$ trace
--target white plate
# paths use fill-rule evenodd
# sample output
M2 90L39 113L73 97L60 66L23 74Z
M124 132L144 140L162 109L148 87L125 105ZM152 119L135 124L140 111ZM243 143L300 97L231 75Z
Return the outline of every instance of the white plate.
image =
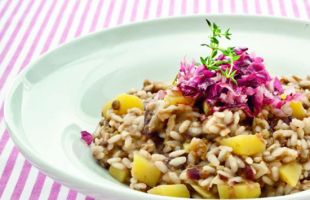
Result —
M204 54L207 49L199 45L208 40L208 30L205 20L205 16L194 16L159 20L135 24L96 33L71 42L43 56L38 60L30 65L17 79L5 101L5 120L12 138L23 154L28 160L45 173L56 180L85 194L100 198L137 200L142 199L169 199L169 198L150 195L132 190L114 180L92 159L89 148L80 141L80 130L86 130L93 131L100 118L100 111L102 104L115 95L133 88L140 88L144 79L161 80L165 81L172 80L177 71L180 60L185 57L190 60ZM310 30L309 23L300 21L262 17L228 16L208 16L209 19L216 22L223 27L230 27L232 31L232 45L247 46L256 54L264 57L269 70L274 74L283 75L288 74L307 75L309 67ZM274 199L310 199L310 191L299 193L293 196L279 197Z

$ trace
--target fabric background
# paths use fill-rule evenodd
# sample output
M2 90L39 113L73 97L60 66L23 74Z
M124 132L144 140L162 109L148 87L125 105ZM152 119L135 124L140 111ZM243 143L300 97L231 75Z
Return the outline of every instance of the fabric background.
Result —
M30 164L19 152L12 142L4 125L3 112L3 103L4 97L15 77L31 61L35 60L43 53L55 48L63 43L92 32L126 24L157 18L185 15L206 14L234 14L257 15L267 15L302 19L310 21L310 0L0 0L0 199L67 199L71 200L80 199L92 199L60 184L47 177Z

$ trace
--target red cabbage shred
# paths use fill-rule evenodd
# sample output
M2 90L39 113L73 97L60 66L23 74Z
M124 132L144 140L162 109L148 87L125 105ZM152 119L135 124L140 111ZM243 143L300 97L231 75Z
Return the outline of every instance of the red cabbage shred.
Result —
M87 145L90 145L92 143L93 139L93 138L92 134L86 131L81 131L81 139L84 140Z
M278 78L272 78L266 69L263 58L247 53L248 48L234 48L235 51L239 58L233 65L233 70L236 70L235 78L236 83L233 82L225 77L218 71L209 70L205 65L197 65L193 62L188 64L186 61L181 62L180 70L177 78L177 86L184 96L189 96L199 100L204 100L212 107L213 111L219 111L227 109L232 109L236 108L241 109L249 116L254 116L261 112L264 106L270 105L279 110L288 101L280 99L280 95L283 94L284 90ZM224 55L219 55L216 60L223 60L227 59ZM227 64L223 64L220 69L224 70L230 66ZM288 99L294 99L295 97L293 93Z

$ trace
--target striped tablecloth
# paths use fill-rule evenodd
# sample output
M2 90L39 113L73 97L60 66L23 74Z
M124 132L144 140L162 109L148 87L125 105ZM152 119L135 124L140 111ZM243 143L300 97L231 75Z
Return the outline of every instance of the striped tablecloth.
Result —
M54 181L40 172L27 161L13 144L5 127L3 117L3 103L4 97L15 77L31 61L38 58L41 54L52 49L65 42L92 32L134 22L157 18L183 15L204 14L241 14L278 16L310 20L310 0L0 0L0 156L0 199L92 199L81 194Z

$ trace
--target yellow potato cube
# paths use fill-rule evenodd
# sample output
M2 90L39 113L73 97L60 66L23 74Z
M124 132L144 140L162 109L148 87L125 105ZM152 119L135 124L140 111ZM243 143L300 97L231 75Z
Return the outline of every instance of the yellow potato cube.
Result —
M124 94L120 94L122 95L117 96L116 100L118 100L120 104L120 108L118 110L114 110L115 113L120 115L125 114L126 114L129 109L133 108L137 108L141 110L144 110L144 106L142 100L138 97L134 95Z
M176 197L190 198L190 194L187 188L184 184L175 184L173 185L160 185L153 188L147 191L150 194L165 196Z
M174 91L172 93L165 96L164 99L165 103L169 105L177 105L179 104L192 105L194 102L193 98L184 96L180 93L182 92Z
M303 106L302 103L303 102L297 101L291 101L290 104L289 104L292 110L292 116L299 119L304 119L302 118L306 117L306 111Z
M108 112L112 107L112 101L109 101L103 106L101 114L103 118L104 117L107 118L108 116Z
M214 194L211 194L213 193L205 189L200 186L192 184L191 183L191 187L202 197L206 199L214 199L216 198Z
M260 197L261 193L261 189L259 183L249 182L247 183L241 183L230 186L231 185L223 184L217 185L219 196L222 199L235 199L252 198L256 198Z
M128 170L126 169L122 170L114 167L112 166L110 166L109 171L109 172L111 175L113 177L119 181L120 182L124 182L127 178L129 174Z
M291 162L291 163L286 164L280 167L279 171L281 180L285 182L289 185L293 187L295 187L297 184L299 180L299 178L302 172L302 167L299 163L295 162Z
M238 155L249 156L261 153L265 150L265 144L262 138L261 138L257 135L238 135L233 137L222 139L221 141L221 145L228 146L232 148L234 153Z
M142 100L138 97L134 95L125 94L121 94L111 101L109 101L103 106L102 111L102 116L107 117L109 116L107 114L110 109L113 109L113 112L119 115L121 115L126 114L129 109L133 108L137 108L141 110L144 110L144 106ZM114 107L113 105L114 103Z
M146 184L151 187L154 187L157 183L161 175L161 173L160 171L153 163L142 156L136 153L135 155L134 153L134 160L133 158L132 168L131 172L133 177L139 181Z

